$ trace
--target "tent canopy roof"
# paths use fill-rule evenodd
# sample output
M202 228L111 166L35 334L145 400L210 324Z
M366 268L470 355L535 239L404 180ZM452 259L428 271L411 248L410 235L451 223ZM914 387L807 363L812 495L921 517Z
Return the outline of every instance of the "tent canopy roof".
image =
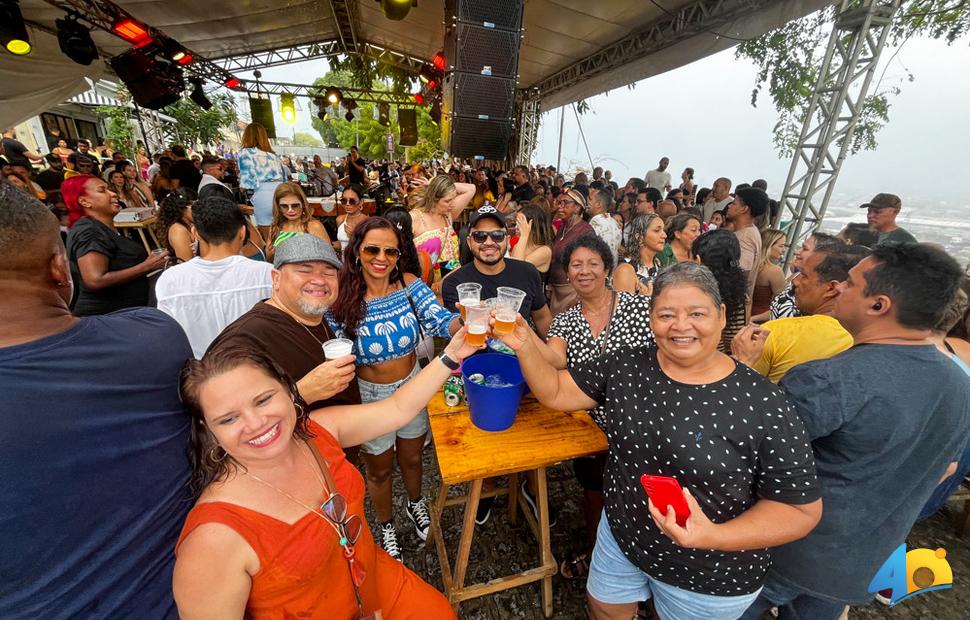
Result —
M589 97L689 63L830 4L829 0L576 0L525 0L524 38L520 53L519 88L532 88L547 109ZM197 0L115 0L126 11L204 57L218 59L317 42L339 40L344 51L369 44L428 61L444 45L444 0L420 0L403 21L386 20L376 0L267 0L206 0L201 6ZM32 36L57 50L54 21L66 12L42 0L21 0L22 13L32 27ZM4 83L13 88L2 99L15 100L44 88L42 72L31 79ZM97 29L92 34L100 50L113 56L129 48L125 41ZM30 58L11 58L0 59L0 77L12 62L31 63ZM81 74L101 73L63 58L63 62ZM486 0L501 5L509 0Z

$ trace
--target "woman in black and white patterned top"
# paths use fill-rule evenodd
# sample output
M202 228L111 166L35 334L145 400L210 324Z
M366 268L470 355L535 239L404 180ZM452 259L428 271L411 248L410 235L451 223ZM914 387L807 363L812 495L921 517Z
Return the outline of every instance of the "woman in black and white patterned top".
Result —
M561 258L563 268L578 295L579 302L555 317L548 331L547 346L554 356L550 358L556 368L570 368L616 351L651 346L652 340L649 324L649 297L611 290L606 284L613 267L613 257L609 247L599 236L589 235L577 239L565 248ZM575 459L573 465L577 479L584 490L583 505L588 537L586 549L563 561L561 572L565 578L579 578L587 572L589 554L592 550L603 504L603 473L606 459L605 454ZM590 410L591 419L606 432L605 412L602 406Z
M656 346L619 352L558 372L546 360L524 322L502 340L517 352L526 380L538 400L552 409L572 410L604 405L610 449L606 465L604 518L600 523L586 587L594 617L633 617L638 601L652 597L660 618L738 618L758 595L771 561L766 548L799 539L812 530L821 515L821 502L812 453L804 427L780 390L755 372L716 350L725 317L717 283L707 268L688 261L669 266L656 277L651 308L651 324ZM677 524L672 508L665 514L650 503L638 479L643 474L675 477L682 487L690 514L684 527Z

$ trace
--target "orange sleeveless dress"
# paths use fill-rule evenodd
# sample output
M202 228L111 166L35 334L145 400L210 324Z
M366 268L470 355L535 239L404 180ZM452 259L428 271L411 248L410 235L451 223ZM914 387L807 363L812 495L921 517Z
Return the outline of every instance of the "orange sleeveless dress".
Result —
M348 566L334 530L320 515L309 513L291 525L256 511L225 502L199 503L190 511L176 547L196 528L206 523L219 523L228 526L245 539L260 559L260 571L254 576L245 617L254 620L314 619L327 620L353 620L359 616ZM380 610L384 620L452 619L456 616L444 596L399 562L377 547L366 524L363 505L365 483L357 469L347 462L337 441L322 427L311 421L310 428L319 451L329 464L335 484L348 503L348 514L358 514L365 524L356 546L356 560L367 572L361 590L365 615Z

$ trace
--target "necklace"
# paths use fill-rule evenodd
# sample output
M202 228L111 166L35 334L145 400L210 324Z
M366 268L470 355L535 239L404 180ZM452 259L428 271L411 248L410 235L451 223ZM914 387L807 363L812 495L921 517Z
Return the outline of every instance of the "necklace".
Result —
M287 314L311 336L322 348L323 342L316 337L303 322L299 320L294 316L286 309L271 299L266 302ZM322 325L322 319L321 322Z

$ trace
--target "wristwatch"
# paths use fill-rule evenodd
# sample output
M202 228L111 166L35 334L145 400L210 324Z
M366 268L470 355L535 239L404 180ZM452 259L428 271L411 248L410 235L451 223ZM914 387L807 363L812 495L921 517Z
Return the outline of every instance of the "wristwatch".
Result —
M444 351L439 354L438 358L446 367L453 371L458 370L460 366L459 362L453 359Z

